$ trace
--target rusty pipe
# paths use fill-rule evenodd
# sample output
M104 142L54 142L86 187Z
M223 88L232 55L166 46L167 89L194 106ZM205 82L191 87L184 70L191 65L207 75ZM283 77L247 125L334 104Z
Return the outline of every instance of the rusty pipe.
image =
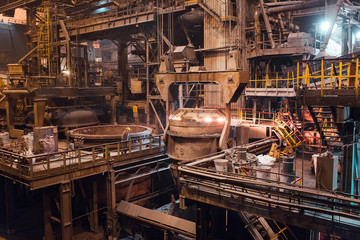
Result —
M260 0L260 5L263 17L263 18L267 32L270 43L272 48L275 48L275 43L273 39L273 35L267 12L264 5L264 0Z
M255 11L254 18L255 36L255 48L257 52L259 49L261 32L260 21L260 9L258 9Z
M311 8L315 7L324 6L324 0L315 0L313 1L309 1L298 4L289 5L285 6L273 7L270 8L266 11L270 14L278 13L282 12L299 10L304 9Z
M3 90L2 93L5 94L29 94L29 91L27 90L14 90L6 89L8 90Z

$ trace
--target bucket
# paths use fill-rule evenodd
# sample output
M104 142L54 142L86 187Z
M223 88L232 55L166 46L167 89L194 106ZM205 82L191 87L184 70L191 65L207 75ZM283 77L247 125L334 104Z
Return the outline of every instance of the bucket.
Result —
M265 179L269 179L270 175L271 167L269 166L259 166L255 169L262 171L256 171L256 177L258 178Z
M224 159L217 159L213 160L214 162L216 171L218 171L227 172L228 170L228 160Z

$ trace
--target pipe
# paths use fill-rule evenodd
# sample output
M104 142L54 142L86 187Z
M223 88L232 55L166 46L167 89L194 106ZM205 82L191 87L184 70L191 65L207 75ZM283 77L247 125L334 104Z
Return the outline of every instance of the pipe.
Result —
M70 44L71 38L70 40L69 34L65 25L64 21L62 20L59 21L62 30L65 36L66 44L66 59L68 75L67 76L67 82L68 86L72 86L71 71L71 51Z
M9 90L3 90L2 93L5 94L27 94L31 93L27 90L13 90L7 89Z
M254 17L255 34L255 48L257 52L259 50L259 46L261 41L261 35L260 18L260 11L258 8L255 12Z
M270 14L278 13L282 12L299 10L304 9L311 8L315 7L324 6L324 0L315 0L313 1L309 1L298 4L288 5L287 6L273 7L270 8L266 11Z
M226 103L226 109L225 113L226 117L226 122L222 131L219 142L219 149L223 150L228 148L227 145L227 141L229 137L231 122L231 103Z
M225 157L225 153L220 153L222 154L218 154L214 156L213 156L200 160L196 161L186 164L186 166L193 166L206 162L211 161L217 159L219 159Z
M264 21L270 43L272 48L275 48L275 43L272 36L273 36L272 30L271 27L267 13L264 6L264 0L259 0L263 16Z
M38 49L39 45L38 45L35 47L30 51L23 57L18 61L18 64L20 64L28 57Z
M275 7L287 5L301 4L305 2L303 1L289 1L285 2L275 2L265 3L265 6L270 7Z

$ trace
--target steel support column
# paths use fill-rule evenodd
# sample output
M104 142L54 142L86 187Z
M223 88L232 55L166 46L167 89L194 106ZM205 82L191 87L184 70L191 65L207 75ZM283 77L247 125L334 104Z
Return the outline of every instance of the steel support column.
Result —
M122 86L121 87L121 88L124 92L125 88L125 81L128 81L128 68L129 70L128 61L128 48L127 41L124 41L119 39L118 42L118 74L120 78ZM124 102L125 100L125 95L122 91L121 102Z
M116 109L116 100L115 96L111 96L110 105L111 112L110 113L110 123L113 124L117 124L116 117L117 119L116 112L117 112Z
M35 99L34 102L34 126L37 127L42 127L43 125L44 120L45 108L47 100L42 98L40 99Z
M208 228L207 230L208 222L208 218L209 208L206 204L202 203L198 202L200 203L197 203L196 212L196 240L205 240L209 238L207 238L208 232Z
M343 149L343 156L341 170L341 175L342 191L347 193L351 193L352 188L353 172L352 165L353 167L353 144L352 146L353 138L354 124L352 123L345 123L344 128L345 136L343 139L344 146Z
M146 42L146 92L147 102L146 106L145 111L147 118L147 127L151 126L150 125L150 104L149 104L151 100L150 97L150 64L149 57L150 51L149 53L150 48L150 44L148 40Z
M5 179L5 201L6 221L6 230L8 235L15 233L15 200L14 196L15 192L14 189L16 185L12 183L12 181L8 179Z
M44 239L47 240L54 240L53 230L52 229L50 217L52 216L51 203L51 197L49 193L49 189L48 188L44 188L42 189L43 195L43 208L44 226Z
M115 174L114 170L111 165L110 169L107 174L106 188L107 190L107 204L108 208L107 217L107 228L108 238L109 240L113 240L117 239L116 236L116 210L116 204L115 183Z
M60 203L61 223L62 240L67 240L72 239L72 216L71 195L71 183L69 180L68 182L64 182L60 184L59 189L60 199Z
M90 201L90 230L96 233L99 231L98 216L98 204L97 187L97 183L96 179L93 179L92 184L92 198Z

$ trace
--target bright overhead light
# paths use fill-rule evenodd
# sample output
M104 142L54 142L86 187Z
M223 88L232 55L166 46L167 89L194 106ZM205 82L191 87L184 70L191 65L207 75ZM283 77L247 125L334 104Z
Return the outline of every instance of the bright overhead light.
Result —
M61 72L65 73L63 74L69 75L70 73L70 71L69 70L65 70Z
M208 117L206 117L202 120L205 120L203 121L209 123L212 122L212 118Z
M217 117L217 122L221 123L225 122L226 119L224 118L219 117L218 119Z
M360 39L360 31L356 33L356 38L359 39Z
M330 22L326 21L324 22L322 22L320 28L321 26L321 30L325 31L329 31L328 30L330 26Z

